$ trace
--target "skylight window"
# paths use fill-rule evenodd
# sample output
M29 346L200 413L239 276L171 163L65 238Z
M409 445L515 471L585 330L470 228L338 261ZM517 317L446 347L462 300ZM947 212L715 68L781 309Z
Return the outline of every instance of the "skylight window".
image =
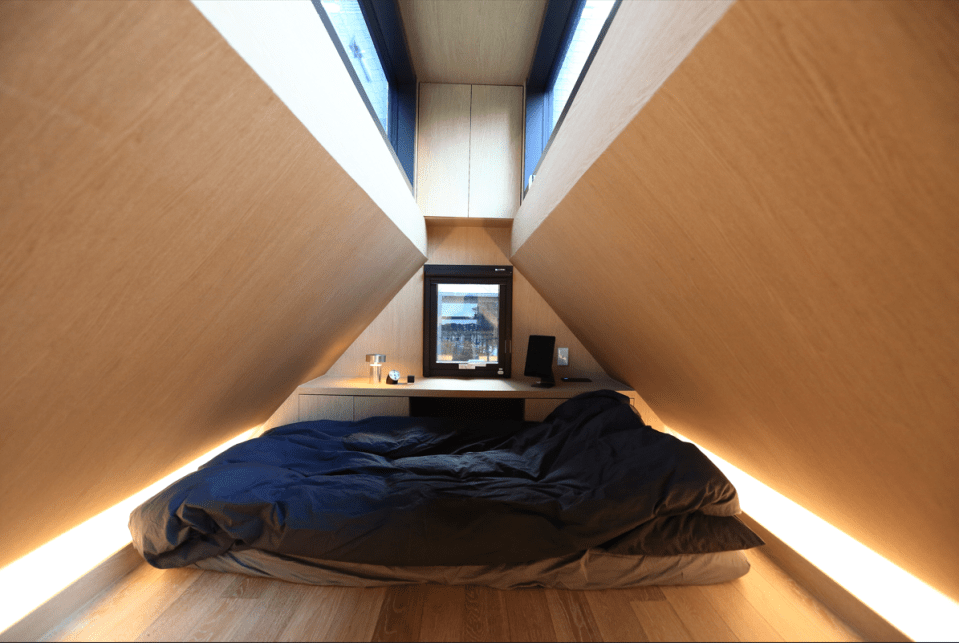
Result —
M571 37L552 84L552 110L551 129L555 128L558 121L582 72L583 68L614 5L616 0L587 0L572 32Z
M551 0L548 5L539 42L526 88L525 186L527 190L543 155L575 96L578 87L610 23L614 18L616 10L622 0Z
M320 3L326 11L331 23L343 46L356 75L362 86L385 132L389 135L389 82L382 66L358 0L324 0Z
M416 78L411 65L396 3L373 0L313 0L313 5L324 24L372 117L377 124L404 174L411 190L414 179L413 167L415 132Z

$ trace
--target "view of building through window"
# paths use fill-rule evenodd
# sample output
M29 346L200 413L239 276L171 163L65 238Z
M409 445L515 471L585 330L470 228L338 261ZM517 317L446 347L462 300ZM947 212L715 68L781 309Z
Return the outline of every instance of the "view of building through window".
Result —
M437 284L437 326L436 361L447 363L471 363L494 364L498 362L499 328L499 308L500 286L491 284Z

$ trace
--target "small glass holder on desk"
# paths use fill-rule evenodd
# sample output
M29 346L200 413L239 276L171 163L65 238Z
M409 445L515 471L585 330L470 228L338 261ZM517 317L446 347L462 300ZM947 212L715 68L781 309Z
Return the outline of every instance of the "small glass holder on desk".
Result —
M366 361L369 366L369 384L374 385L379 385L382 381L382 369L386 359L385 354L366 354Z

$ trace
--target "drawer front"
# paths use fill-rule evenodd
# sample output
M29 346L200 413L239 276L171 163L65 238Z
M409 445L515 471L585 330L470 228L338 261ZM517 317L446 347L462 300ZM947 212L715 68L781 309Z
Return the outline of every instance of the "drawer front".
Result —
M295 393L288 398L260 428L258 432L253 436L256 437L275 427L295 423L299 421L299 395Z
M410 405L408 397L393 397L355 396L353 400L353 419L357 421L371 417L382 416L401 416L405 417L410 415Z
M354 402L352 396L336 396L301 394L299 398L299 421L320 420L327 420L350 421L354 420Z
M524 420L529 421L541 422L556 408L561 404L567 400L567 398L558 399L544 398L539 398L529 399L525 400Z

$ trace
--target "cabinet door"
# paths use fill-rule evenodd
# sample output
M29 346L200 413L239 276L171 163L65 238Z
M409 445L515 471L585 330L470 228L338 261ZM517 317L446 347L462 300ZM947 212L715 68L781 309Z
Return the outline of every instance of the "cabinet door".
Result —
M545 399L537 398L535 399L526 399L524 409L524 420L529 421L541 422L556 408L568 399L565 398L561 399Z
M409 416L409 397L388 397L358 396L354 398L354 412L353 419L357 421L371 417L380 416Z
M275 427L298 422L299 420L299 395L295 393L288 398L260 428L255 435L256 437Z
M470 115L469 170L469 217L512 218L519 207L522 178L523 87L511 86L473 85Z
M417 149L417 201L423 216L448 217L468 217L470 142L470 112L471 86L455 84L424 84L420 84L419 101L419 123Z
M354 410L352 396L336 396L301 394L299 398L299 421L318 420L352 421Z

